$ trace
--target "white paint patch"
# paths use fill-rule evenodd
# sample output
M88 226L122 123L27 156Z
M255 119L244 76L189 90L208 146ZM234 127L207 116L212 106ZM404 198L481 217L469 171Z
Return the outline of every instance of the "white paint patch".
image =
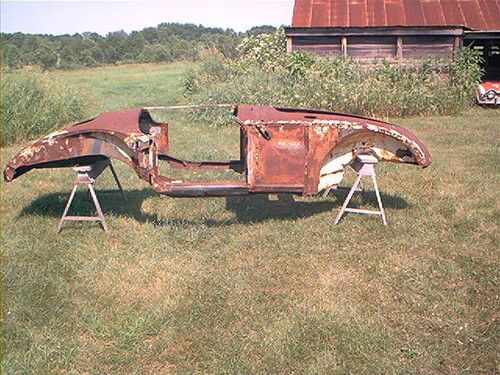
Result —
M325 136L328 132L330 130L330 126L315 126L314 129L315 134L321 139L319 140L323 140Z
M68 130L60 130L62 131L58 131L51 133L44 138L46 139L53 138L68 133Z

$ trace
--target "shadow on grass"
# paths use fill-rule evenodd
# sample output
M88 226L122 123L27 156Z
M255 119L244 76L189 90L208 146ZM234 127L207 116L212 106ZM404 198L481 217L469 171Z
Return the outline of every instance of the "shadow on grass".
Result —
M269 199L266 194L238 197L230 197L226 198L226 209L235 212L238 222L255 222L264 221L269 219L288 220L293 220L308 217L322 212L331 211L341 207L347 195L349 189L338 189L331 192L329 196L324 198L318 197L312 198L315 200L303 200L294 201L292 195L288 194L279 194L279 200L274 201ZM377 207L376 197L374 192L368 191L363 196L356 194L350 202L349 207L355 207L364 206L368 204L372 206ZM410 206L404 199L398 196L381 193L382 200L385 208L402 209Z
M342 205L348 193L348 189L339 189L331 192L329 196L324 198L316 197L309 200L294 200L292 194L278 194L278 200L270 200L267 194L260 194L244 196L232 196L226 197L226 209L235 213L235 219L230 221L206 218L202 219L201 223L208 226L229 225L239 223L260 222L273 219L278 220L293 220L308 217L320 213L334 210ZM190 220L176 219L168 220L162 219L156 214L144 213L141 208L144 200L158 195L153 189L126 190L127 200L118 192L109 192L97 191L98 198L105 214L110 213L120 216L132 217L140 223L148 222L158 225L181 225L200 224L200 220ZM55 192L38 197L21 211L20 216L30 215L58 217L62 214L70 192ZM69 214L92 215L96 212L93 203L87 191L80 189L75 196ZM366 191L363 197L357 193L350 202L349 207L370 206L377 207L375 192ZM409 207L408 202L399 196L381 193L382 200L385 208L402 209Z

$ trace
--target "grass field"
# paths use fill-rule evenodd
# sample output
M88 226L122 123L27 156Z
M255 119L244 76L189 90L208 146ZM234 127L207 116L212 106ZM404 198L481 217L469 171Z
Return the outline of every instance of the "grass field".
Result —
M93 106L97 113L104 111L127 108L135 108L143 106L162 105L171 105L177 102L182 93L182 77L190 68L194 67L194 63L184 63L158 64L138 64L122 65L114 67L105 67L63 71L55 71L51 73L54 78L79 87L85 89L91 98Z
M461 117L429 117L394 121L414 130L430 148L435 162L425 171L412 166L383 164L376 169L389 222L385 229L378 218L351 214L336 227L332 223L346 192L339 192L328 197L296 198L294 202L259 196L240 198L178 199L160 197L125 166L115 165L129 197L127 202L117 193L99 195L111 230L108 235L93 223L70 224L57 236L56 227L73 182L72 170L35 170L10 184L2 183L3 343L2 373L175 374L493 374L499 371L498 345L499 241L499 111L476 108ZM98 110L178 102L181 91L179 81L186 67L181 64L123 66L58 73L73 85L83 85L94 94ZM237 128L216 128L207 124L190 124L177 117L171 128L175 152L185 157L229 157L237 154ZM84 192L77 195L76 211L85 214L93 210ZM114 187L108 171L97 182L97 189ZM21 145L1 149L2 166ZM374 195L369 193L367 201L355 200L364 207L374 206ZM188 172L185 177L202 178L201 172Z

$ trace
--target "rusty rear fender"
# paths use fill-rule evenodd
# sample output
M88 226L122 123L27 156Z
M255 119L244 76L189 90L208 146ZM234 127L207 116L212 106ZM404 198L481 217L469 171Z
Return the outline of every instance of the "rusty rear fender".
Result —
M90 165L97 161L112 158L125 162L133 168L140 178L148 180L148 171L145 151L149 146L150 138L149 133L151 126L165 126L167 125L154 122L148 112L142 109L131 109L104 113L92 119L81 122L50 134L37 140L17 153L8 163L4 171L4 179L9 182L34 168L46 168L69 167L79 165Z

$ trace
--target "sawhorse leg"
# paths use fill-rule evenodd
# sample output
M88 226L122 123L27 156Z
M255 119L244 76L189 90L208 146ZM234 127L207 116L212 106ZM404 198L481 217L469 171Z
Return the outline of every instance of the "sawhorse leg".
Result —
M62 216L59 223L57 232L59 233L61 230L65 221L65 219L69 210L70 207L73 200L78 187L78 184L75 183L69 198Z
M360 183L363 176L360 174L358 174L354 184L353 185L350 190L341 208L341 209L336 218L334 224L337 225L344 213L353 195L357 188Z
M387 225L387 223L384 209L383 207L381 198L375 174L373 174L372 177L372 179L379 208L382 218L383 223L386 227Z
M97 211L97 217L102 225L105 232L107 233L108 231L107 223L106 222L99 202L96 195L94 188L92 184L89 184L88 187L91 193L93 201Z
M108 159L103 161L99 161L93 164L90 171L88 173L89 177L94 180L109 167L113 176L115 182L118 188L125 200L128 200L125 192L122 187L115 169L110 159ZM116 192L112 189L110 190L99 190L100 193L105 193Z
M117 185L125 200L128 200L126 195L122 187L117 174L111 161L109 162L109 166L115 181Z

